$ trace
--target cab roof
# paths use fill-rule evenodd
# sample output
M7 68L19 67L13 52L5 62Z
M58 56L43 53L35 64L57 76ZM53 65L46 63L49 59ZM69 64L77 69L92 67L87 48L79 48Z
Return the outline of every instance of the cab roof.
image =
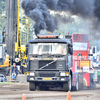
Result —
M29 43L49 43L47 42L52 43L70 43L70 41L66 39L59 39L61 38L55 39L42 39L36 38L38 39L29 40Z
M65 38L59 38L59 35L57 34L39 34L36 36L38 37L32 40L29 40L29 43L66 43L71 44L70 40Z

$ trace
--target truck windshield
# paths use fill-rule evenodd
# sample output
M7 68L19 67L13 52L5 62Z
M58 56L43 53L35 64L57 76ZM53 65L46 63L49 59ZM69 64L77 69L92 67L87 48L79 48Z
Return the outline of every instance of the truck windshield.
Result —
M0 58L4 58L2 56L2 46L0 46Z
M73 50L87 50L87 43L77 42L73 42Z
M62 43L30 43L29 46L29 54L37 54L38 55L47 54L56 55L54 54L66 55L67 51L66 48L66 44Z

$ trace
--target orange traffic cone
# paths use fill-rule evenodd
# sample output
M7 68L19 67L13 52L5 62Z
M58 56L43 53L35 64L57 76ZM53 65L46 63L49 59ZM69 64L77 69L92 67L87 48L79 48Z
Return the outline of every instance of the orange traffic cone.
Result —
M68 90L67 100L71 100L70 90L69 92Z
M23 94L22 100L26 100L26 96L27 95Z

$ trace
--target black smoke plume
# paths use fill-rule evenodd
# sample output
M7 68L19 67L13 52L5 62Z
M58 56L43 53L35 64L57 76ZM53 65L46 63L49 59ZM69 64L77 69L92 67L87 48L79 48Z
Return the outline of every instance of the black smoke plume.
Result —
M57 16L50 15L50 10L52 10L56 12L56 11L60 13L60 12L64 11L65 13L70 11L71 15L75 15L83 17L85 19L86 19L90 20L93 25L92 29L93 27L96 30L100 30L99 25L100 27L99 21L100 23L100 0L23 0L22 3L22 7L25 11L25 14L33 20L35 21L34 30L35 28L35 33L36 35L39 34L40 30L46 29L47 30L53 32L56 28L57 30L59 20L56 19L61 19L61 21L66 22L67 22L67 19L69 23L70 20L73 21L70 17L71 16L67 17L62 17L59 15L55 15Z

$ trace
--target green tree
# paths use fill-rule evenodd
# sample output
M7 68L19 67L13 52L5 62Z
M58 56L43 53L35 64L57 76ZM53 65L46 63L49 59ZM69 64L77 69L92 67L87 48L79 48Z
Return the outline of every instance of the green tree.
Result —
M6 4L6 0L0 0L0 35L5 25L5 10Z

